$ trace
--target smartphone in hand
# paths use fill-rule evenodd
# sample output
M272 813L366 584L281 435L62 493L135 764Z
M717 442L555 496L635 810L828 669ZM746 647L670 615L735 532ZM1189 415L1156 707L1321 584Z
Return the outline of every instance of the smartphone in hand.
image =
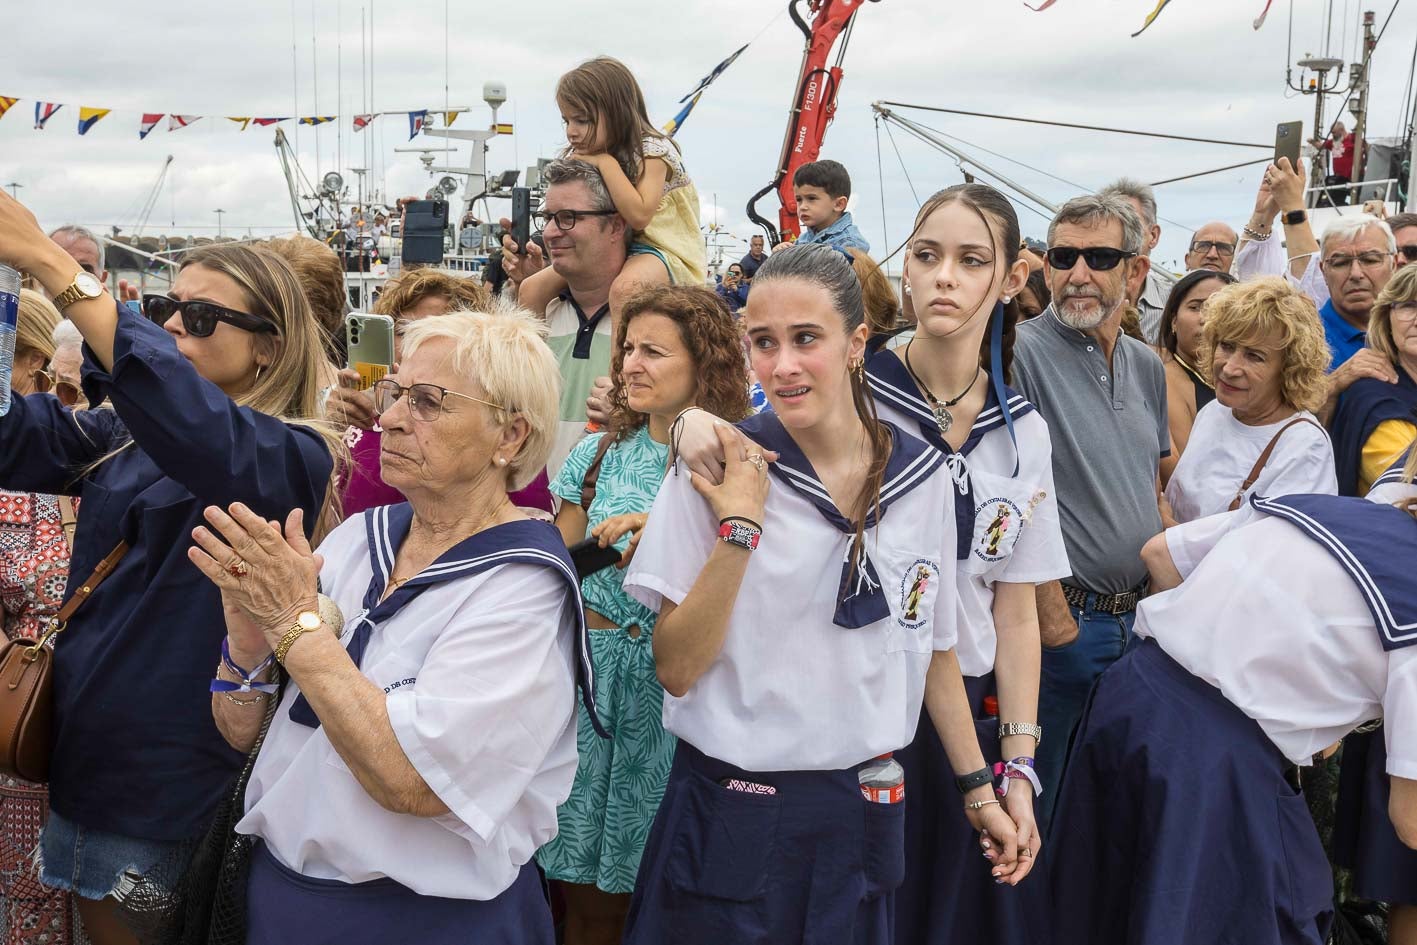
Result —
M593 573L618 564L622 555L613 545L601 548L597 538L588 538L569 547L568 551L575 567L579 578L583 579Z
M355 312L348 315L345 322L347 342L347 367L358 372L360 376L359 390L366 390L387 375L394 359L394 321L390 316Z
M1281 122L1276 126L1274 160L1277 165L1281 157L1289 159L1291 170L1298 170L1301 151L1303 122Z
M524 254L531 235L531 192L529 188L523 187L512 187L512 213L511 218L512 224L510 234L515 243L519 254Z

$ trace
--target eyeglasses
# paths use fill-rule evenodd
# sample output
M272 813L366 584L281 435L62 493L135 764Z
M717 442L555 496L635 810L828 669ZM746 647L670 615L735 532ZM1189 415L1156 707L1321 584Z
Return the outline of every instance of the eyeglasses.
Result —
M1207 253L1213 250L1220 256L1233 256L1237 246L1233 243L1205 240L1201 240L1191 243L1191 253Z
M376 413L382 414L391 409L393 405L406 395L409 412L418 421L433 422L442 414L445 397L449 395L466 399L500 410L508 409L501 405L434 385L422 383L404 387L389 379L383 379L372 385Z
M78 387L70 382L57 380L54 374L45 370L34 371L33 377L35 393L47 393L52 391L64 406L72 406L79 401L81 393Z
M613 216L618 212L614 209L602 210L585 210L563 209L555 212L539 211L533 214L532 218L540 229L545 230L553 219L558 229L565 231L571 231L575 227L580 218L587 217L594 217Z
M1417 244L1402 245L1398 247L1398 251L1405 259L1408 263L1417 262Z
M1060 270L1072 270L1080 255L1084 260L1092 271L1106 271L1114 269L1123 259L1134 257L1139 254L1109 247L1090 247L1086 248L1066 247L1052 247L1047 250L1047 260L1052 268Z
M1356 256L1344 255L1337 255L1330 257L1324 261L1325 267L1341 272L1348 271L1355 261L1365 270L1375 269L1391 262L1391 256L1385 253L1375 252L1366 252Z
M1390 314L1391 318L1400 320L1409 321L1417 320L1417 300L1391 303Z
M143 299L143 314L156 324L163 325L176 313L180 313L184 329L190 336L202 338L212 335L219 321L249 332L278 334L279 330L273 323L249 314L199 300L177 300L161 295L146 295Z

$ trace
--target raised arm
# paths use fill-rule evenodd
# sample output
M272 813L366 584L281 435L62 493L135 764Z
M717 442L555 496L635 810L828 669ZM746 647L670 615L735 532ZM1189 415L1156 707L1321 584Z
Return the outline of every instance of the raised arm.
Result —
M575 154L576 158L594 164L603 178L616 209L632 230L640 231L649 225L664 198L664 188L668 178L669 166L662 158L646 157L642 160L643 170L638 182L631 182L614 156L603 152L595 155Z

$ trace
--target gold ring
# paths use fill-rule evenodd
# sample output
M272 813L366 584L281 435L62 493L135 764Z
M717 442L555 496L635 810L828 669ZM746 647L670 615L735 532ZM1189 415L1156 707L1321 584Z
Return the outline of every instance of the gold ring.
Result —
M1017 855L1021 858L1027 857L1028 858L1032 858L1033 854L1029 850L1025 849L1018 852L1020 853Z
M760 473L766 469L766 462L765 457L761 454L751 454L747 457L747 461L753 465Z
M250 574L250 568L244 560L238 558L235 563L228 566L227 570L232 576L240 578Z

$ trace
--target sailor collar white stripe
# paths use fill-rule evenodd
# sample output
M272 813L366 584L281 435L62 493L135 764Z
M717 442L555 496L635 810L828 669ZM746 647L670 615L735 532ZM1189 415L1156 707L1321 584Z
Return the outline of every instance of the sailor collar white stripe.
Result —
M881 495L882 500L891 499L908 491L934 471L947 457L931 447L926 447L919 455L882 486ZM780 461L774 464L782 474L788 477L802 489L830 503L833 501L822 483L806 473L786 465Z
M900 388L875 374L868 374L869 384L874 394L923 422L935 423L934 414L925 406L924 402L918 395Z
M1276 514L1307 532L1313 538L1328 549L1351 576L1368 603L1370 610L1375 617L1384 636L1395 643L1403 643L1417 639L1417 623L1399 624L1381 588L1356 556L1351 553L1344 543L1321 523L1297 509L1280 501L1256 497L1251 500L1257 509L1272 514Z

